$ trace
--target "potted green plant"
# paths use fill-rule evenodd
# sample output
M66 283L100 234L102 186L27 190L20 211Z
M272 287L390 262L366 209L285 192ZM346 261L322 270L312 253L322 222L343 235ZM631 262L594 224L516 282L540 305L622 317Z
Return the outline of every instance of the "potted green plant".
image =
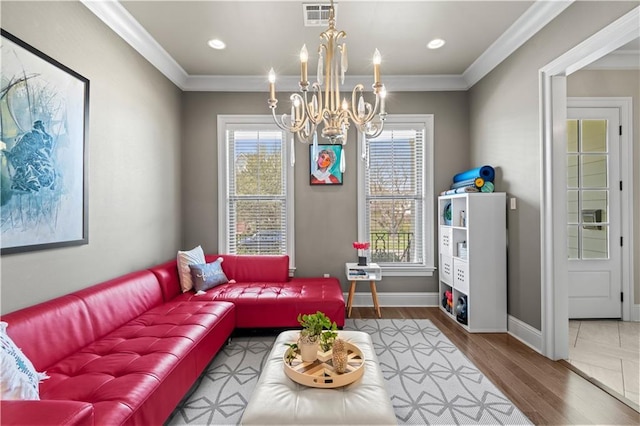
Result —
M300 333L298 344L301 356L303 362L314 362L317 358L317 354L324 329L334 333L337 328L336 323L331 321L324 313L318 311L314 314L299 314L297 320L303 328ZM325 338L325 343L329 341Z
M338 336L337 327L337 323L333 322L328 330L323 330L320 337L320 349L324 352L329 351L332 347L334 342Z

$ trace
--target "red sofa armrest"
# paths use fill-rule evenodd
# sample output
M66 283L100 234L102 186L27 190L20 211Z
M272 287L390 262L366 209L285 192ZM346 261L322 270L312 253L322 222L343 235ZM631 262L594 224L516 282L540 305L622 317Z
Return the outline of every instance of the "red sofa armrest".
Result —
M92 404L84 402L74 401L48 400L35 400L31 401L13 400L4 400L0 402L0 422L3 426L16 425L69 425L94 426L94 408Z

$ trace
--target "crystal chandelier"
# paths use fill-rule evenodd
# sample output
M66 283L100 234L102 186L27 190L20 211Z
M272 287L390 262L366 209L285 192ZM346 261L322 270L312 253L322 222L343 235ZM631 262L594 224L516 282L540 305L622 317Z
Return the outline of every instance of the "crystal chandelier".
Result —
M292 113L276 116L277 101L275 94L275 73L272 67L269 73L269 89L270 93L268 104L276 124L283 130L296 134L301 142L317 144L316 129L319 124L323 122L322 135L333 143L346 144L350 119L359 131L371 138L379 136L382 131L386 116L385 107L386 90L380 79L380 67L381 59L380 52L376 49L373 56L374 76L373 92L375 96L374 106L364 100L364 85L358 84L353 88L351 105L345 98L340 102L340 85L344 83L345 74L348 68L347 47L342 41L346 36L346 32L335 29L335 14L332 0L329 13L329 28L320 34L321 43L318 49L319 56L316 82L311 84L312 97L309 102L308 59L309 55L305 44L300 51L301 77L299 84L301 93L294 93L290 96ZM373 121L377 113L379 120Z

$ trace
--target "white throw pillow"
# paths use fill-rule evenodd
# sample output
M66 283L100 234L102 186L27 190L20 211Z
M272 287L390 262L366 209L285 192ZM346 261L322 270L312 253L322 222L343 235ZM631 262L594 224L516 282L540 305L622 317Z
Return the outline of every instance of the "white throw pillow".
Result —
M48 378L47 374L37 372L29 360L15 344L6 332L7 322L0 322L0 387L2 400L39 400L39 382L44 379Z
M178 251L177 258L177 264L181 288L183 293L189 291L193 288L193 282L189 266L191 264L197 265L206 263L203 250L201 246L198 246L189 251Z

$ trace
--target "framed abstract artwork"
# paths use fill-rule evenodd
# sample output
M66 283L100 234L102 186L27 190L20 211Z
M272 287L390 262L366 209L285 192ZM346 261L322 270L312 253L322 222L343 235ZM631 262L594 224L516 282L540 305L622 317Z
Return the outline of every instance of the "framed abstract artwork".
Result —
M342 185L343 181L343 174L341 165L344 161L343 154L343 146L340 144L320 144L315 147L309 144L310 152L310 185Z
M1 29L0 151L0 200L1 254L8 254L84 244L88 244L88 231L87 142L89 113L89 80L7 32Z

